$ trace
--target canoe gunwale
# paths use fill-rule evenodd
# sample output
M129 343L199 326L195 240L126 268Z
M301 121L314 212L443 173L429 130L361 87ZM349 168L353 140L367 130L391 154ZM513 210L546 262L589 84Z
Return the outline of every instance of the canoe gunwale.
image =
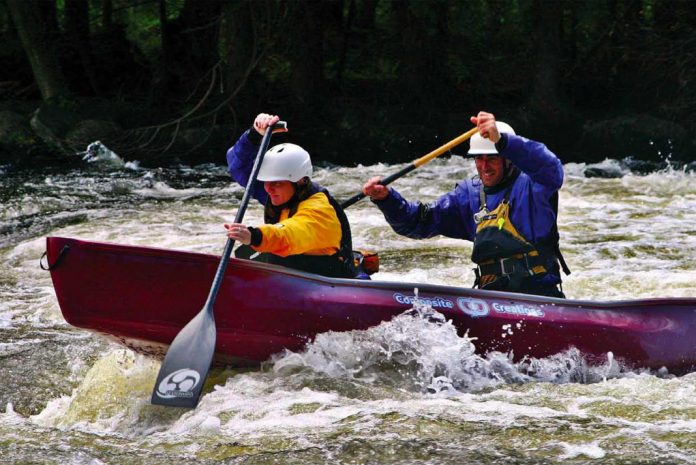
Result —
M521 294L499 291L493 291L438 284L341 278L332 278L292 269L277 265L236 258L232 257L229 264L239 268L244 268L252 270L267 271L277 275L293 276L323 284L332 286L385 289L404 288L416 288L421 292L448 294L459 294L465 288L467 293L479 297L505 299L512 301L522 300L541 303L560 304L571 306L612 309L618 307L663 305L668 304L680 306L693 306L696 310L696 298L678 297L631 299L608 301L595 301L583 299L566 299L526 294ZM119 253L128 252L143 256L163 258L175 253L178 261L187 261L198 263L202 260L214 263L219 262L219 257L211 254L172 249L166 249L150 246L138 246L104 242L95 242L49 235L46 240L59 240L79 243L80 247L87 248L93 251L113 254L117 248Z

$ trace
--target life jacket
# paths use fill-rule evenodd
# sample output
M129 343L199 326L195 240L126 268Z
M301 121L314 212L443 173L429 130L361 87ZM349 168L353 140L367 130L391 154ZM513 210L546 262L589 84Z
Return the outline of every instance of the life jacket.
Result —
M305 185L298 185L295 194L287 203L275 207L268 197L264 209L264 221L268 224L274 224L279 222L282 211L288 209L288 217L292 217L297 212L299 204L306 199L320 192L324 194L335 211L341 227L341 238L338 252L332 255L312 255L300 254L284 257L264 252L253 259L280 265L300 270L331 277L353 278L357 276L357 272L354 261L351 230L346 214L327 189L316 183L311 182Z
M535 244L529 241L515 228L510 219L510 194L513 186L509 186L502 201L493 211L488 211L486 204L486 196L483 184L479 190L481 210L473 216L477 226L471 259L478 265L474 286L482 289L501 290L563 297L562 292L557 289L555 285L539 285L540 278L549 272L550 267L557 266L557 260L560 253L558 246L558 235L556 226L550 241L555 243L541 243ZM564 271L570 272L561 257Z

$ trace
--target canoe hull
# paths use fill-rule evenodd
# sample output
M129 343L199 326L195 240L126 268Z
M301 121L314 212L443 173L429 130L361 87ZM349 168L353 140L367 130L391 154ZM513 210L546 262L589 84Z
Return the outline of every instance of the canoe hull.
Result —
M677 374L696 369L696 299L652 299L612 302L566 300L445 286L395 282L331 279L272 265L231 258L215 306L217 337L215 360L219 364L243 365L256 364L285 349L299 351L320 332L368 329L413 307L414 288L418 288L418 296L454 323L460 333L476 337L477 350L482 353L493 350L512 353L517 360L525 356L542 358L575 346L591 361L606 362L608 352L631 367L666 368ZM211 255L153 248L100 243L50 236L47 240L47 257L55 290L63 316L71 325L104 334L139 352L161 358L180 329L198 313L205 301L220 258Z

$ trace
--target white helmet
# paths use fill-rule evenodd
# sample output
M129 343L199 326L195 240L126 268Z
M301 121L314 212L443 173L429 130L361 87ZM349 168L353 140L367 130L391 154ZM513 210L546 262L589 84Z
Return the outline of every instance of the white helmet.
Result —
M305 177L311 177L312 173L312 164L308 152L299 146L291 143L285 143L274 146L267 151L258 174L257 179L261 181L286 181L296 182Z
M477 133L470 138L470 148L468 152L469 155L490 154L498 154L494 144L490 139L485 139L478 133ZM500 134L503 133L515 134L514 129L506 123L500 121L496 121L496 126Z

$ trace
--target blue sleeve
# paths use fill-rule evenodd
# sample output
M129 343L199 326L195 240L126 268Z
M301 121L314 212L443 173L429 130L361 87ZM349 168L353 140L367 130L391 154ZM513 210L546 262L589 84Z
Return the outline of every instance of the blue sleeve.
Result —
M556 207L552 203L553 195L561 188L564 177L561 161L543 144L518 136L508 134L506 146L499 152L513 162L523 173L515 184L511 197L511 202L514 206L511 214L511 218L517 229L526 239L535 243L546 241L552 237L557 217Z
M390 195L384 200L374 202L380 209L393 230L399 234L414 239L428 238L438 235L469 240L473 240L473 231L469 224L473 222L467 187L458 184L454 191L447 193L428 205L417 202L409 202L403 198L399 192L390 187Z
M505 148L501 151L501 155L507 158L543 190L552 193L559 190L562 186L564 177L562 164L556 155L552 152L542 143L530 140L520 136L509 134L505 134L507 141Z
M242 186L246 188L259 148L259 145L254 144L249 137L249 130L246 130L234 145L228 150L226 155L228 167L228 171L233 179ZM263 182L255 181L253 191L253 197L263 204L266 202L267 195L263 187Z

